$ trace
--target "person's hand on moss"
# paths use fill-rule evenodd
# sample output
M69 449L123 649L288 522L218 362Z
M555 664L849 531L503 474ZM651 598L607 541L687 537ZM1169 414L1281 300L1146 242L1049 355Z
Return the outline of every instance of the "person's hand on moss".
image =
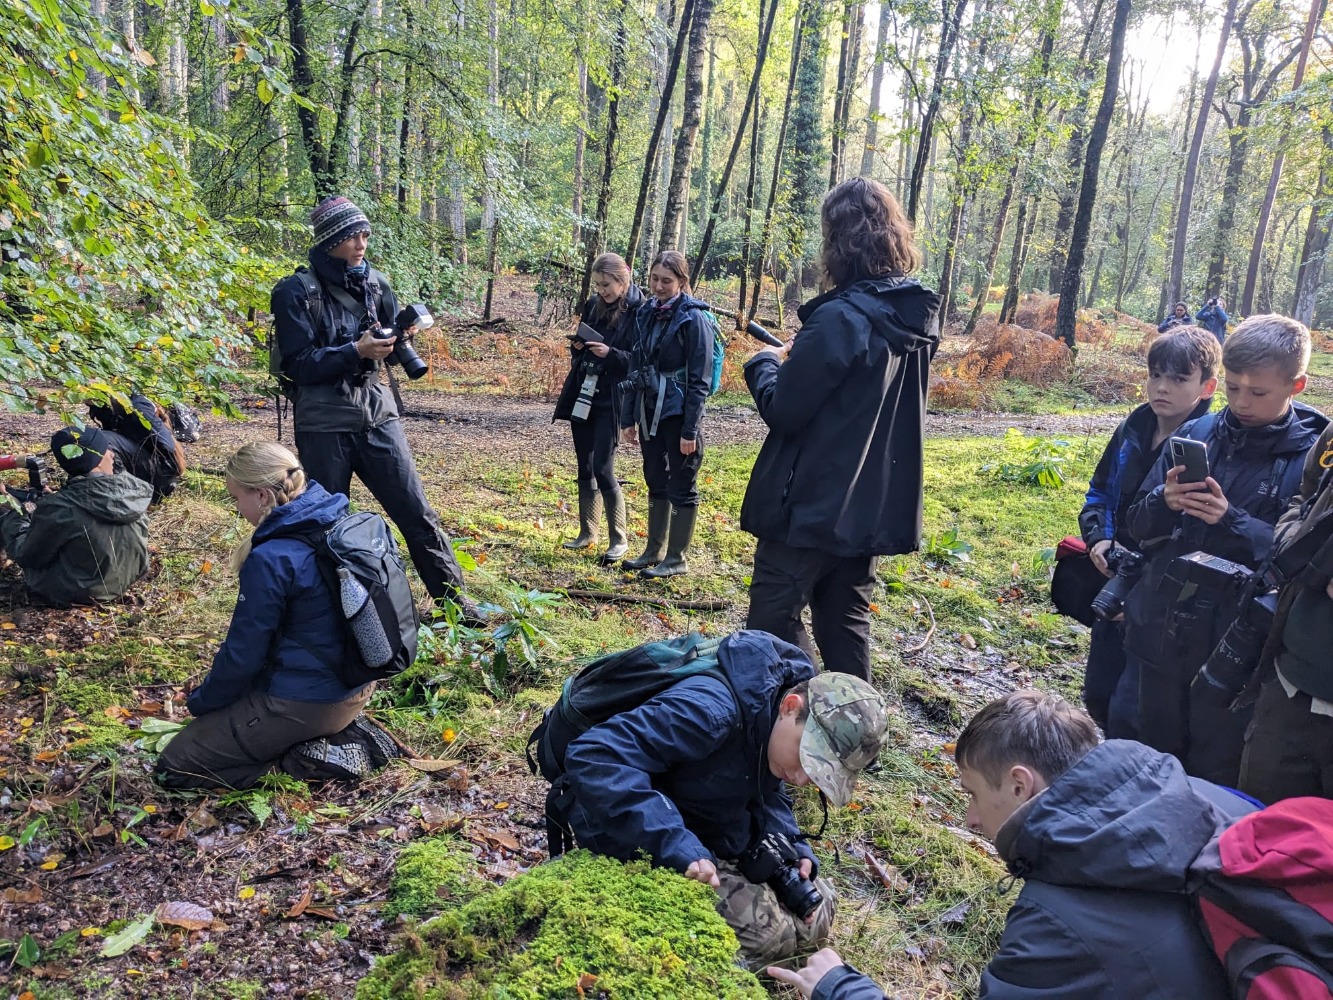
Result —
M805 967L798 972L775 966L768 967L766 971L769 976L778 981L795 987L800 993L802 997L809 998L825 975L834 969L844 965L843 961L836 951L830 948L825 948L812 955Z
M691 863L683 873L685 877L699 881L716 889L720 889L720 882L716 867L710 859L702 858Z

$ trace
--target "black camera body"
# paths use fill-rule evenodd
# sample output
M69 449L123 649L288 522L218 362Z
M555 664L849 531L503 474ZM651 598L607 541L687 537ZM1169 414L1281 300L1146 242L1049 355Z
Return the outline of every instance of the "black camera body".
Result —
M0 471L22 468L28 473L28 487L6 486L6 491L21 503L31 503L48 491L42 479L46 469L43 457L34 455L21 456L17 455L0 455Z
M646 365L628 373L625 379L617 385L621 392L641 391L657 391L660 376L655 366Z
M1147 558L1140 552L1113 545L1106 555L1107 564L1114 574L1093 600L1091 607L1096 618L1101 621L1111 621L1123 612L1125 600L1140 578Z
M420 329L427 329L434 325L434 319L426 306L417 302L402 309L395 319L393 330L386 330L373 318L367 317L362 329L369 329L378 340L398 339L388 360L401 366L409 379L416 380L427 374L429 367L420 357L410 343L410 338L404 331L414 326Z
M774 892L780 904L799 919L805 921L822 903L822 895L812 882L801 878L799 868L801 858L790 839L780 833L769 833L760 839L754 846L738 859L738 867L745 878L753 884L767 884Z

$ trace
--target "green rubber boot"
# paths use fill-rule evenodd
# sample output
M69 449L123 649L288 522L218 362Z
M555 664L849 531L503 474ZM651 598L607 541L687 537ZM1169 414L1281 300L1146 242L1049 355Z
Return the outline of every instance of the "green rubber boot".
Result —
M667 546L667 539L671 521L671 505L666 500L656 501L650 499L648 506L648 523L647 542L644 552L637 558L623 560L622 567L631 570L641 570L655 565L663 559Z
M604 565L609 565L623 559L628 552L627 513L623 494L618 487L613 492L601 494L608 526L608 548L599 561Z
M578 498L580 532L578 536L562 543L562 547L569 549L582 549L596 543L599 517L598 492L593 488L580 484Z
M684 553L691 543L696 523L698 510L697 506L685 508L672 508L667 554L664 560L655 566L641 570L640 575L647 578L664 578L688 573L689 567Z

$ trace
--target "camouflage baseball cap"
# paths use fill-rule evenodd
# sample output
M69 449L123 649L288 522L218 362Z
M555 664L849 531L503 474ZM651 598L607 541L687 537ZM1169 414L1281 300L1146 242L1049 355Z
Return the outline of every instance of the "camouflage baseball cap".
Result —
M799 749L800 763L811 780L840 809L850 800L858 773L877 758L886 733L887 711L883 697L867 682L850 674L824 671L810 680L808 689L809 711Z

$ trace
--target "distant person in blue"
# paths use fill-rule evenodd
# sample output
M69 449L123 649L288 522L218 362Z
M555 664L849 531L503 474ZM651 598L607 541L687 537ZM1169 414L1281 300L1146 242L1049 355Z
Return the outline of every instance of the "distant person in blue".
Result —
M1191 321L1189 315L1188 307L1185 302L1181 301L1174 305L1172 313L1165 317L1158 326L1158 333L1164 333L1178 326L1189 325Z
M1223 297L1217 296L1207 300L1195 317L1196 321L1215 336L1221 344L1225 342L1229 317L1224 307L1226 302Z

